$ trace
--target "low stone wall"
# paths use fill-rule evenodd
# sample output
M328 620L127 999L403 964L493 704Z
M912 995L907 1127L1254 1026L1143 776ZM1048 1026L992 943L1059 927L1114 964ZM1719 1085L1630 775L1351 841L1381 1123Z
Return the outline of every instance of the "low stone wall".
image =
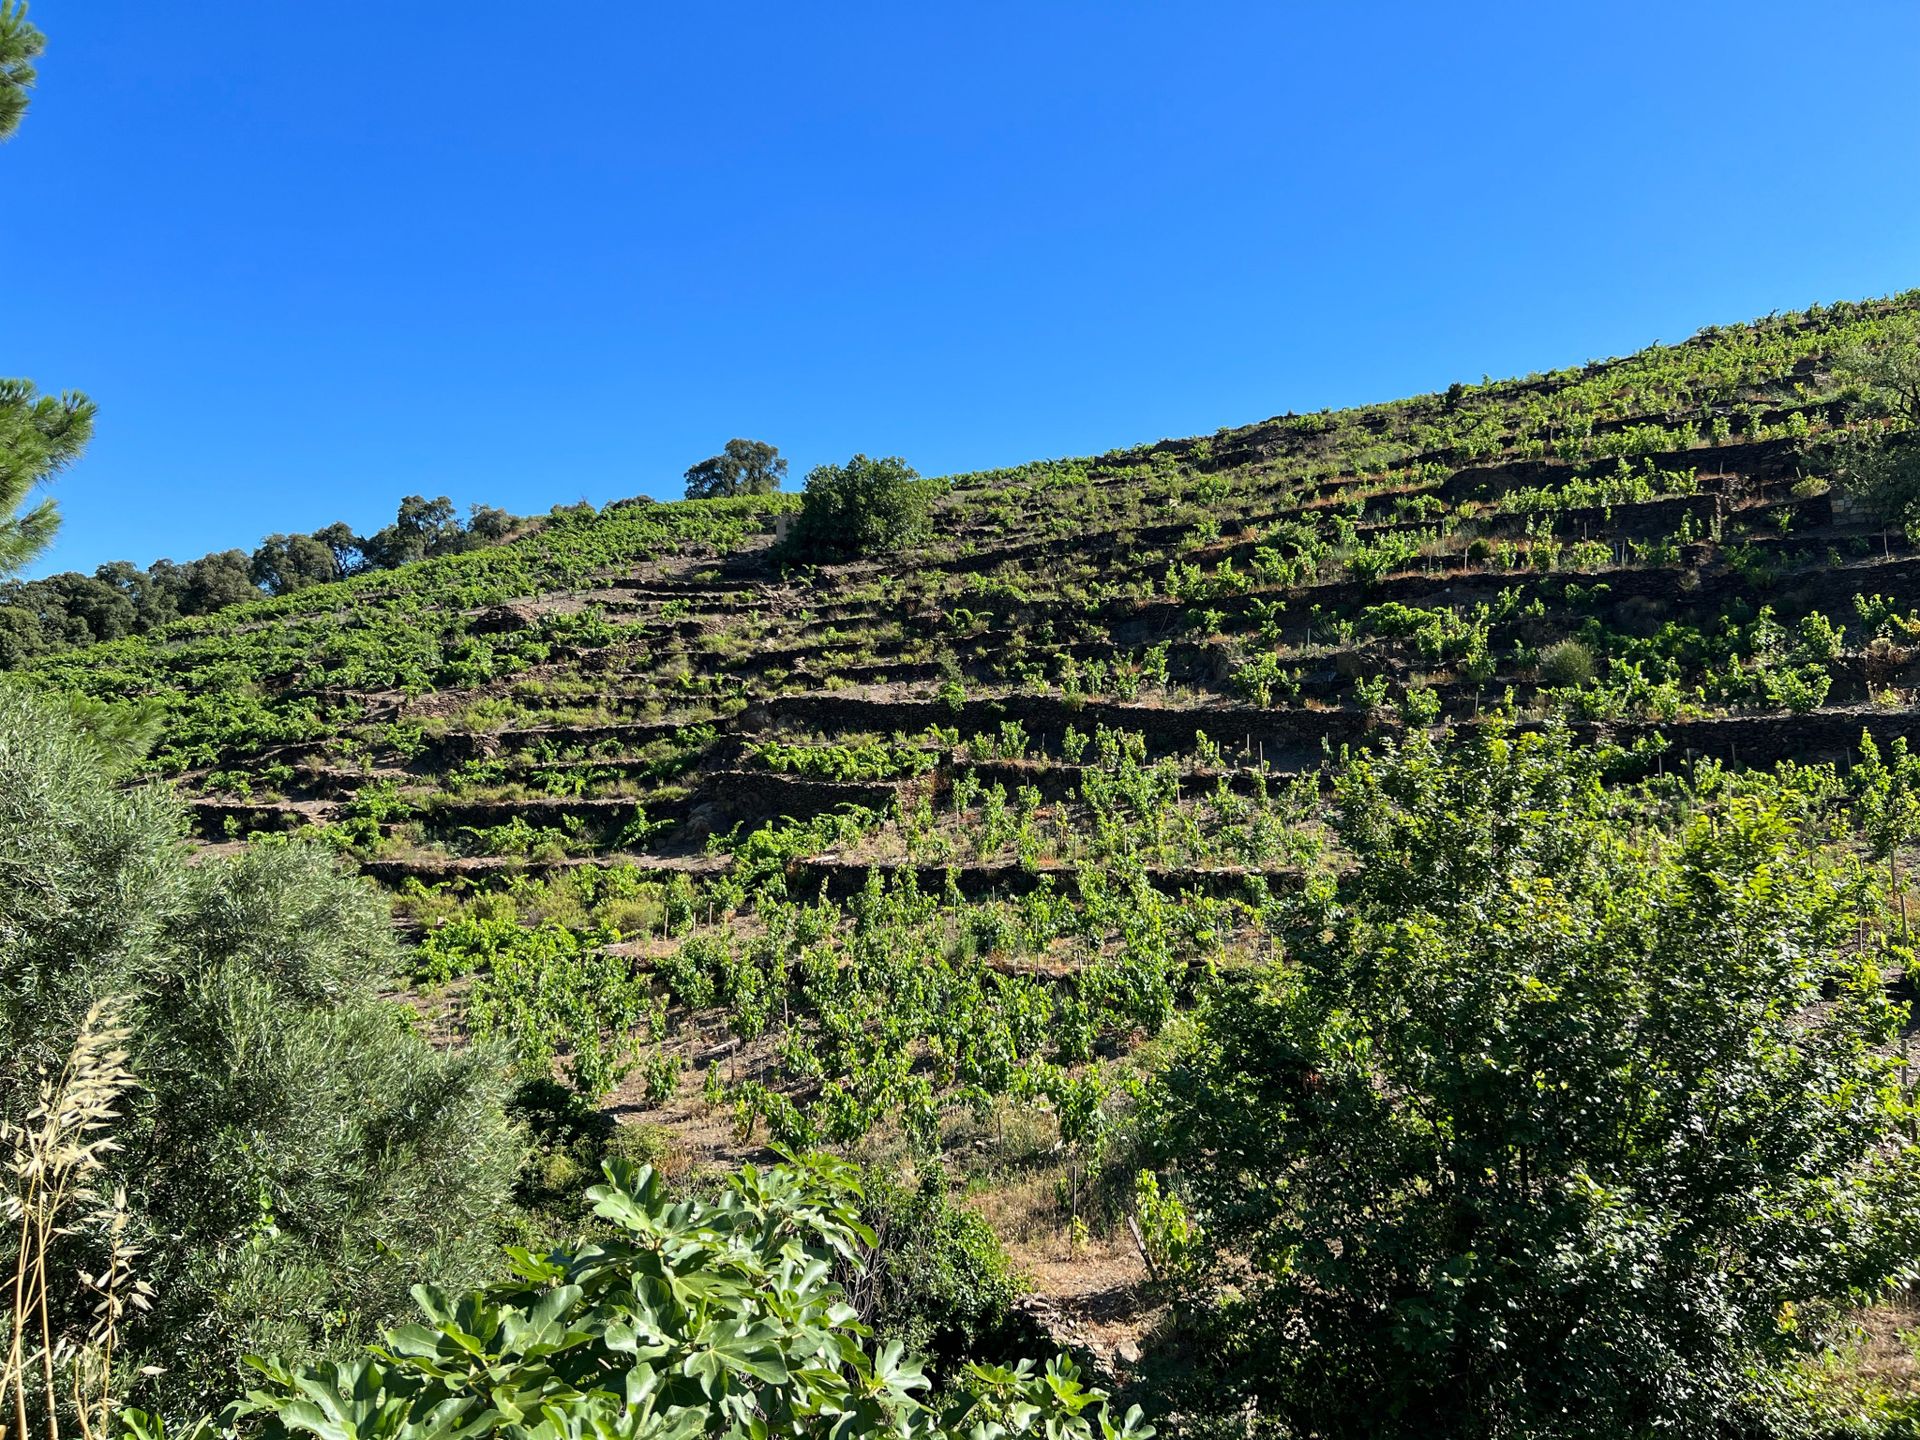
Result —
M1142 733L1154 754L1191 751L1198 732L1222 746L1264 752L1274 759L1359 741L1366 734L1366 718L1357 711L1277 711L1248 706L1221 705L1187 709L1098 701L1070 704L1056 697L1016 695L964 702L957 708L936 700L883 700L824 694L773 697L746 713L746 724L753 725L757 714L766 721L824 731L918 732L933 724L959 727L962 733L993 732L1003 721L1018 721L1029 736L1057 741L1069 725L1089 735L1099 726Z

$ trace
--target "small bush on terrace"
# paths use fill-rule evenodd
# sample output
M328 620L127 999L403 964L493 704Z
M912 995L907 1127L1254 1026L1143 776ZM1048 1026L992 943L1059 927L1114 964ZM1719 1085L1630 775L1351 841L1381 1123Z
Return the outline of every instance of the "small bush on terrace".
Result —
M1542 653L1539 663L1539 676L1542 683L1554 687L1576 687L1588 683L1595 674L1595 660L1589 648L1579 640L1569 638L1555 643Z
M926 536L934 489L898 456L874 459L858 453L844 465L820 465L807 475L801 508L786 542L787 557L804 562L822 562L890 552Z

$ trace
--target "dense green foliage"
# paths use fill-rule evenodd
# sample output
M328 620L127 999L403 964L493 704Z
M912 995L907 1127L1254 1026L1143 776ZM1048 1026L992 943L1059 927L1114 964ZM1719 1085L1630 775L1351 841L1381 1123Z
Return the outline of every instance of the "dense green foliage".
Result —
M264 847L232 861L189 864L179 807L162 789L119 789L92 742L54 711L0 686L0 1008L0 1121L18 1121L33 1093L32 1076L58 1069L90 1006L111 996L130 999L131 1064L141 1089L117 1140L107 1183L125 1188L154 1308L130 1321L120 1343L129 1363L163 1367L141 1391L187 1399L224 1391L246 1349L304 1357L352 1343L398 1311L412 1282L477 1275L495 1246L522 1148L504 1120L498 1067L482 1052L445 1053L428 1046L409 1010L378 993L398 958L383 908L363 882L340 874L320 851ZM77 1236L75 1264L97 1264Z
M33 63L44 49L45 36L28 21L26 0L0 0L0 142L10 138L17 129L29 103L28 92L35 83L37 71Z
M239 1413L264 1420L264 1434L405 1440L501 1430L536 1440L567 1440L584 1434L669 1440L747 1435L953 1437L1044 1435L1050 1440L1144 1440L1153 1433L1135 1410L1120 1419L1064 1356L1045 1368L970 1366L950 1402L936 1409L919 1398L927 1376L897 1340L873 1349L830 1271L852 1263L874 1238L858 1219L859 1192L847 1168L823 1161L739 1173L716 1202L674 1202L651 1171L616 1165L594 1196L597 1212L617 1228L607 1240L541 1255L516 1251L513 1279L464 1296L435 1285L416 1292L424 1321L389 1332L384 1345L358 1361L303 1369L264 1365L268 1384L250 1394Z
M764 442L736 438L728 441L720 454L698 462L684 473L686 499L708 499L767 494L777 492L788 468L787 461L778 454L777 448Z
M1920 427L1920 318L1908 313L1891 320L1872 343L1857 343L1839 352L1836 363L1840 373L1858 385L1869 399L1906 426Z
M48 481L77 458L89 440L96 407L79 392L68 392L59 397L38 395L30 380L0 380L0 581L19 570L50 543L58 524L57 510L50 500L27 506L33 488ZM26 0L0 0L0 143L12 137L25 114L36 77L35 61L44 48L45 36L28 21Z
M1846 493L1881 523L1913 536L1920 533L1920 317L1908 313L1895 318L1873 344L1857 344L1842 350L1836 358L1836 370L1857 389L1873 423L1833 438L1820 453Z
M1296 1433L1613 1436L1708 1430L1752 1418L1782 1360L1816 1338L1833 1304L1869 1299L1911 1264L1920 1235L1920 1158L1890 1047L1906 1015L1885 990L1877 947L1859 942L1859 911L1872 901L1857 867L1825 858L1787 797L1737 795L1670 818L1625 813L1563 736L1485 733L1440 747L1420 736L1376 759L1356 759L1338 779L1336 833L1358 864L1307 891L1286 924L1286 962L1211 999L1156 1099L1155 1135L1207 1240L1188 1282L1218 1353L1220 1386Z
M1022 1324L1014 1307L1023 1289L991 1227L977 1214L948 1197L948 1176L937 1167L923 1171L910 1186L871 1170L861 1177L859 1214L873 1238L855 1264L838 1267L851 1302L883 1341L897 1341L924 1357L937 1383L952 1382L976 1358L1004 1363L1032 1349L1032 1327Z
M521 523L497 508L474 506L466 524L456 520L450 500L408 496L400 504L395 522L364 538L339 521L312 534L268 535L251 555L237 549L212 553L181 565L163 558L144 570L128 561L110 562L89 575L68 571L33 581L0 584L0 668L13 668L38 655L155 632L180 618L211 615L265 594L279 597L355 575L407 566L428 557L462 553L504 540ZM68 405L85 404L77 397L67 397Z
M915 471L897 457L871 458L860 453L843 465L820 465L808 474L799 514L788 537L788 552L798 560L818 562L889 553L927 534L932 496Z
M57 509L49 499L27 506L31 491L77 459L90 437L96 407L77 391L56 397L37 394L30 381L0 379L0 580L19 569L49 544L58 525Z

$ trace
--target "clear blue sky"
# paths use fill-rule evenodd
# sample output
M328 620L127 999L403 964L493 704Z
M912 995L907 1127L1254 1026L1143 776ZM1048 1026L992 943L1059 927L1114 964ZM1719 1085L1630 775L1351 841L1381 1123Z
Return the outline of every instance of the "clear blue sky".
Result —
M49 42L33 111L0 156L0 254L7 278L0 372L90 392L102 409L91 453L55 486L67 526L42 571L197 554L339 519L371 530L408 491L537 512L558 501L678 494L680 471L736 434L776 442L802 472L857 450L901 454L929 474L1091 451L1608 355L1757 313L1920 286L1920 4L1257 5L1253 4L648 5L582 0L562 4L34 0Z

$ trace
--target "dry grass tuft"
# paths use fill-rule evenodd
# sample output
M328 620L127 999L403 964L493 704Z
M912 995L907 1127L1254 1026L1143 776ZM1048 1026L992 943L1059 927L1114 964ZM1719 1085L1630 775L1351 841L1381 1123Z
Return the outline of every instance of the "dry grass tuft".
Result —
M91 1007L59 1076L42 1075L35 1104L19 1122L0 1122L0 1218L14 1229L15 1257L8 1298L7 1349L0 1384L12 1413L0 1430L30 1440L30 1416L37 1401L46 1440L58 1440L62 1412L70 1413L86 1440L106 1435L113 1406L112 1369L116 1337L125 1314L150 1304L151 1289L134 1274L140 1251L128 1241L129 1215L124 1187L105 1194L95 1187L110 1155L120 1148L111 1131L125 1097L137 1086L128 1061L124 1000L107 999ZM54 1294L62 1249L77 1236L97 1247L99 1270L76 1269L66 1296Z

